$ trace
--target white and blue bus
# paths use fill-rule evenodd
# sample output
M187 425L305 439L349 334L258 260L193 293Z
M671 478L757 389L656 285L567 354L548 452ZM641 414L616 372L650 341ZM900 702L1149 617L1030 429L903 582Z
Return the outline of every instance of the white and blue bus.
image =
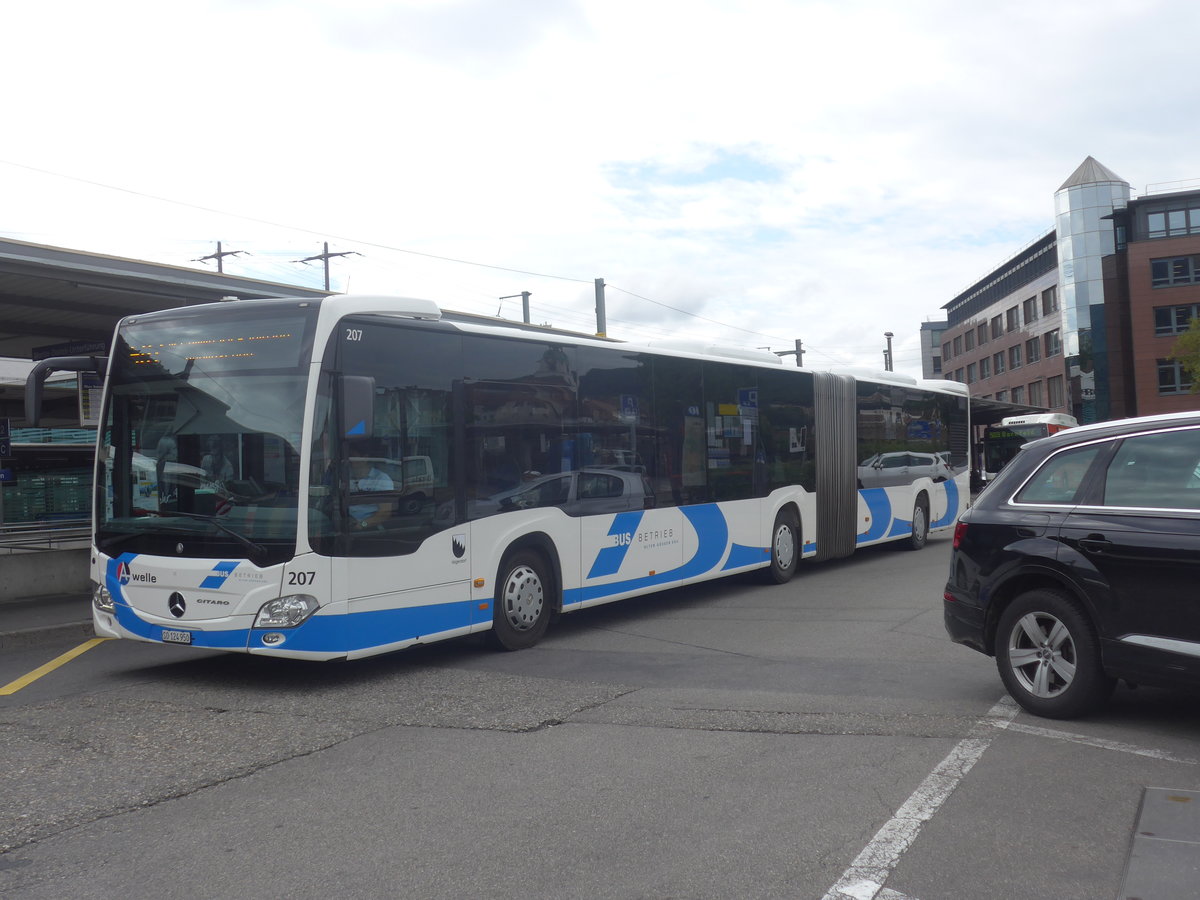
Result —
M447 311L426 300L334 295L323 300L242 300L137 315L120 321L108 359L58 358L39 363L27 385L28 416L36 420L42 382L52 369L95 369L106 373L94 492L93 615L97 635L305 659L355 658L482 631L507 650L533 646L556 614L755 569L776 584L790 580L800 560L845 557L859 547L895 540L918 550L931 532L950 529L967 502L968 402L965 386L881 373L828 373L783 366L771 353L656 348Z

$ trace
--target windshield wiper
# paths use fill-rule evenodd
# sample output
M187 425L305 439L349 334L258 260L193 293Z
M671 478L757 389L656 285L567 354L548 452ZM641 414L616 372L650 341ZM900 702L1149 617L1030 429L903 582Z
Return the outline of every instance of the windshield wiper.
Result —
M251 561L261 566L259 559L265 560L269 553L267 548L220 521L216 516L180 511L161 512L162 517L178 516L203 521L211 524L224 533L232 537L251 552Z

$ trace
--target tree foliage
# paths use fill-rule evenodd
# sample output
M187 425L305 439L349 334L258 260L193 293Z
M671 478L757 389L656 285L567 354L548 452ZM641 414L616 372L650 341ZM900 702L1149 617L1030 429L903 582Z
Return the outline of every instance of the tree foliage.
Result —
M1172 358L1178 361L1191 383L1191 393L1200 393L1200 319L1192 318L1188 330L1180 334L1172 348Z

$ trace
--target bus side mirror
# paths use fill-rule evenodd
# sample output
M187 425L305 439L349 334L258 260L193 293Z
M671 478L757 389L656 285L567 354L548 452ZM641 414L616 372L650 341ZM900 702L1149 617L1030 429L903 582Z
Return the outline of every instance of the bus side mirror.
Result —
M103 377L107 368L108 358L97 356L78 356L76 357L53 357L38 362L29 373L26 380L25 401L25 419L28 426L37 426L40 421L42 406L43 387L48 376L54 371L92 372Z
M349 439L370 437L373 433L373 414L375 391L375 381L373 377L345 375L341 377L341 425L343 437Z

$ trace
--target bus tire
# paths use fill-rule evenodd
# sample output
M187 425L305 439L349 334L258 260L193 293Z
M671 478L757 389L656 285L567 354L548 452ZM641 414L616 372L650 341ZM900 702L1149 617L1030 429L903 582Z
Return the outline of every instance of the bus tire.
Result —
M801 536L799 523L794 512L789 509L784 509L777 514L771 531L770 562L763 574L767 583L786 584L795 574L802 551Z
M494 604L493 627L489 636L498 648L508 651L526 649L535 645L545 633L554 607L554 584L549 568L540 554L523 548L506 556L499 570Z
M919 550L925 547L928 541L929 529L929 506L927 496L922 493L915 502L912 518L912 531L909 537L902 543L906 550Z

